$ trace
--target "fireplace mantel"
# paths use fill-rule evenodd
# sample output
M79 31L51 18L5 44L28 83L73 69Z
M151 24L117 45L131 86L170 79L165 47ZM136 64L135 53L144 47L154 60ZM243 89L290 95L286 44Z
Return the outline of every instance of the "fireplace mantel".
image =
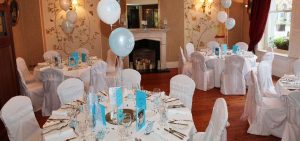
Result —
M163 29L155 29L149 28L147 29L131 29L129 30L133 33L135 40L136 41L144 39L154 40L156 41L160 41L160 56L161 68L164 69L167 67L166 64L166 52L167 42L166 38L167 34L166 35L167 30Z

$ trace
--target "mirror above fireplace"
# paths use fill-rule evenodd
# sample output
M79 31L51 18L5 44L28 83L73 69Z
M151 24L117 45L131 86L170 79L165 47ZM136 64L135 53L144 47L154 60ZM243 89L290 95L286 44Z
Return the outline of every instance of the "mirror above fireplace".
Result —
M159 15L159 0L126 0L127 12L127 24L128 28L159 28L159 20L160 22Z

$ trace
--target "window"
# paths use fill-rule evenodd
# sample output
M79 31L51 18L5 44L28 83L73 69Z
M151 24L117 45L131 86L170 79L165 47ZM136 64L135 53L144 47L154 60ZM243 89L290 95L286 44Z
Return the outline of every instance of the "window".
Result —
M268 19L266 27L265 35L265 44L267 44L267 47L271 47L275 48L275 51L280 51L284 50L288 50L289 44L289 37L290 33L291 21L292 0L272 0L271 3ZM286 52L282 52L287 53L287 51Z

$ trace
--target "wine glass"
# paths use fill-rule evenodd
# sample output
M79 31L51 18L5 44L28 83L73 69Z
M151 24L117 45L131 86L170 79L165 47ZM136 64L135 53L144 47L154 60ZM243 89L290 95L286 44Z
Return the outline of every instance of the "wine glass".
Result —
M125 138L123 139L128 139L129 135L129 130L128 132L130 125L131 127L132 121L132 117L130 113L124 113L124 116L121 122L122 127L123 126L122 130L123 128L123 132L120 133L124 135L120 135L123 137Z
M161 90L158 88L154 88L152 92L152 101L154 109L157 110L159 106L161 101L160 98L160 94Z

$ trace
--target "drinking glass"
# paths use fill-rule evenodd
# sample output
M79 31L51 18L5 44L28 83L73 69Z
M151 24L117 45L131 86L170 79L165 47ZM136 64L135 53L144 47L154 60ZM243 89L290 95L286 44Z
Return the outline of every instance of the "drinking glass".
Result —
M118 124L119 128L118 126L118 131L122 141L129 140L130 135L129 134L129 129L130 131L129 127L131 126L132 120L132 116L128 113L124 113L123 118Z
M153 105L155 111L158 110L159 105L160 105L161 100L160 97L161 99L160 94L161 90L158 88L154 88L152 94L152 99L153 97L152 101Z
M167 119L168 121L167 113L166 104L163 102L161 102L159 108L159 115L160 113L159 118L159 124L164 127L167 125Z

